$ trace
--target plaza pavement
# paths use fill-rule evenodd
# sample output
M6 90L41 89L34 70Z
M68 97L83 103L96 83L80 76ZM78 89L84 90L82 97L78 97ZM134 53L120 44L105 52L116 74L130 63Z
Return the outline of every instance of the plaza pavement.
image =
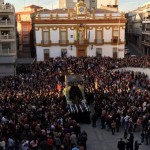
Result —
M85 130L87 132L88 136L87 146L87 150L117 150L117 144L121 137L122 139L123 137L124 131L122 128L120 132L116 133L114 134L116 135L111 135L111 131L106 131L106 129L101 129L100 123L98 120L97 125L96 129L95 127L94 129L90 123L90 125L86 124L82 124L81 127L82 131ZM149 145L145 145L145 143L141 145L140 146L140 150L150 150L150 143ZM140 132L134 132L134 139L139 141L140 143Z
M87 150L117 150L117 144L121 137L122 139L124 134L124 129L122 128L120 128L120 132L116 132L115 135L113 135L111 134L111 130L107 131L106 129L101 129L101 125L100 120L97 121L97 125L94 129L92 126L92 124L81 124L81 131L85 130L86 131L88 136L87 145ZM132 133L134 134L134 139L137 140L139 141L137 142L141 142L140 137L141 132L136 131L136 132ZM140 149L138 150L150 150L150 144L146 146L144 142L141 146L140 144ZM91 114L93 114L93 105L92 103L90 107L91 109Z
M121 137L122 139L124 134L124 129L120 129L120 132L116 133L114 134L116 135L111 135L111 131L106 131L106 129L101 129L100 119L99 121L98 119L97 123L97 127L95 128L93 128L91 124L81 124L81 128L82 132L84 130L86 131L88 135L87 146L87 150L117 150L117 144ZM127 68L122 68L118 70L132 70L136 72L141 71L139 72L143 72L149 76L150 79L150 69L146 68L145 69L141 68L137 68L129 67ZM146 146L144 142L141 146L140 144L140 149L138 150L150 150L150 144ZM136 132L138 131L134 132L134 139L139 141L140 142L141 142L140 137L141 132ZM93 111L93 106L91 104L91 111L91 115Z

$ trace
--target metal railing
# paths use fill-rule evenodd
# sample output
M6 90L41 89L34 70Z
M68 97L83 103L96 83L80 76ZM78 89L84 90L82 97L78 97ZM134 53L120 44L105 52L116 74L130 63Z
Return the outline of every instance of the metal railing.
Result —
M43 45L47 45L51 44L51 41L49 40L41 40L41 44Z
M113 38L112 40L111 38L111 43L114 44L120 44L121 42L121 40L117 38Z
M11 10L12 11L13 10L14 12L14 6L8 3L0 5L0 11L6 11L4 10L8 11Z
M104 39L95 39L95 44L103 44L104 43Z
M6 34L7 35L0 35L0 39L2 40L3 39L7 40L7 39L11 40L12 38L14 41L15 37L14 35L10 35Z
M16 50L12 49L8 49L10 48L6 49L1 49L0 51L0 55L15 55L16 54Z
M0 20L0 26L3 25L14 25L14 22L9 20Z
M68 44L70 42L67 40L59 40L59 44Z
M80 45L81 44L86 45L84 44L89 44L89 41L87 40L77 40L76 39L75 44L79 44Z

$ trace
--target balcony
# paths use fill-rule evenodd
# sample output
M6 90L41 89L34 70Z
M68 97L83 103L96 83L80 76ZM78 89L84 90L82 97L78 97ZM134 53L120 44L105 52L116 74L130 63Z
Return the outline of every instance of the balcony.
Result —
M3 56L10 55L16 55L16 50L12 49L4 49L0 50L0 55L2 56L5 55Z
M47 47L45 46L50 46L51 44L51 40L41 40L41 45Z
M14 35L10 35L6 34L8 35L0 35L0 42L8 42L11 41L9 42L15 41L16 37Z
M142 42L143 45L150 46L150 39L144 39Z
M68 45L69 44L69 40L59 40L59 45L63 45L61 46L65 45Z
M95 39L94 44L96 45L100 45L104 44L104 39Z
M75 45L81 45L85 46L89 45L89 41L87 40L77 40L76 42L75 40Z
M113 38L112 40L111 38L111 44L113 45L117 45L121 43L121 40L117 38Z
M4 4L0 5L0 12L15 12L14 6L8 3L6 4Z
M6 20L0 20L0 27L14 27L15 26L14 22L9 20L10 21Z
M150 23L150 17L146 18L141 22L144 23Z
M142 33L142 34L146 34L150 35L150 28L147 28L143 30Z

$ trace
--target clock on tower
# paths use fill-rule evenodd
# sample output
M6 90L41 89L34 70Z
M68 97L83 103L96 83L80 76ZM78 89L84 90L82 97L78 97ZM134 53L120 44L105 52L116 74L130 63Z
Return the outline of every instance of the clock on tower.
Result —
M78 0L78 3L76 5L77 13L78 15L82 15L86 13L86 3L85 5L84 0Z

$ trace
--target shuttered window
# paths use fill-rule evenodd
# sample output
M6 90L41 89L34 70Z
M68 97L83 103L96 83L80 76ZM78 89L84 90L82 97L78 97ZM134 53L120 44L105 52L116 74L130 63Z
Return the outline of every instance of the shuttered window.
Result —
M44 31L43 34L44 34L43 38L44 36L44 44L48 44L49 42L48 43L49 38L49 34L48 31Z

